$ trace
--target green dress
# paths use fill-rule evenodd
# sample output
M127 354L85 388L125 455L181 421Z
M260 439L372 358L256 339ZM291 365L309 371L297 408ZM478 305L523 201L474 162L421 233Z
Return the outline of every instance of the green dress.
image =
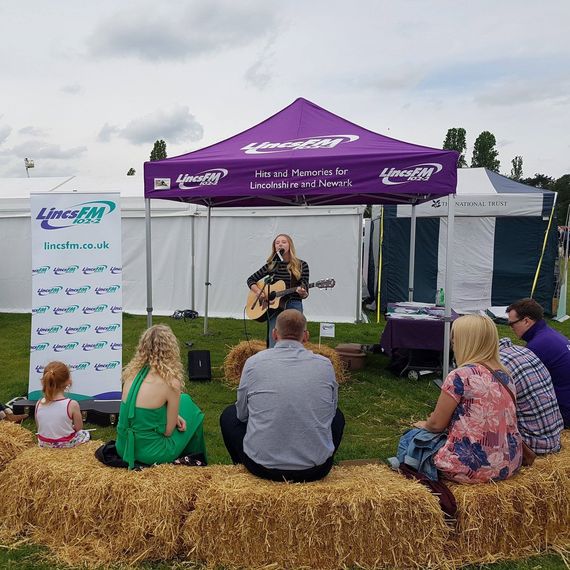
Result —
M202 453L206 458L206 451L203 430L203 422L204 414L192 400L188 394L181 394L180 399L179 415L187 422L186 430L182 433L175 428L170 436L164 436L167 419L166 404L156 409L137 407L136 402L139 390L149 371L149 366L144 366L133 381L126 400L121 403L117 431L116 449L119 454L129 465L129 469L133 468L136 461L149 465L172 462L179 457L195 453Z

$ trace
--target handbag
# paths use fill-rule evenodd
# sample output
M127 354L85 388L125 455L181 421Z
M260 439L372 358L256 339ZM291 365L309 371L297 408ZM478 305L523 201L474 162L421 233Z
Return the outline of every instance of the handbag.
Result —
M522 440L522 466L531 466L534 462L537 456L537 454ZM516 411L516 401L515 396L501 381L496 375L496 371L494 371L489 367L484 364L482 364L493 376L497 381L502 388L508 393L512 400Z

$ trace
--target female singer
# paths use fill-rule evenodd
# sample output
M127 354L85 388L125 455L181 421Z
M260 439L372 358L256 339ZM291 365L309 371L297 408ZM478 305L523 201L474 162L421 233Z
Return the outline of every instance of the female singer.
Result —
M258 282L271 275L273 283L280 280L285 282L286 288L296 288L293 293L283 296L279 305L279 309L273 310L269 309L269 323L267 344L268 348L273 348L274 342L272 333L277 316L283 309L295 309L303 312L302 300L308 296L309 268L307 263L297 257L292 238L286 234L280 234L272 241L272 249L265 265L247 279L247 286L259 297L265 308L267 304L266 288L262 293L262 286L258 286Z

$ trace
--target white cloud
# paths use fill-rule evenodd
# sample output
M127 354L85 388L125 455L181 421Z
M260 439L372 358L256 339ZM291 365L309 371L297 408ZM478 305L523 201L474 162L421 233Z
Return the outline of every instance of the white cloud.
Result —
M116 126L105 123L101 129L97 137L97 142L109 142L114 134L120 133L120 128Z
M265 60L261 59L250 66L246 71L244 75L245 81L260 90L263 90L269 83L272 77L268 64Z
M12 154L23 157L28 157L36 160L40 158L55 159L74 159L81 156L87 150L87 146L80 146L64 149L60 145L38 141L29 141L17 145L12 148Z
M525 78L521 79L496 83L475 97L475 101L481 105L498 106L505 106L509 107L534 103L542 104L546 103L553 104L566 104L570 103L570 81L566 80L558 81L554 81L547 80L538 82L535 78Z
M24 135L26 135L38 137L45 137L47 133L46 130L36 127L32 126L28 126L20 129L19 129L18 133Z
M204 3L168 2L162 9L154 2L149 9L129 10L122 10L100 21L87 41L89 54L99 57L130 57L148 61L183 60L209 53L222 51L247 45L264 36L275 28L276 24L275 12L271 10L268 4L249 1L214 0Z
M178 106L166 111L160 110L132 120L123 128L107 124L103 126L98 136L99 142L108 142L112 135L117 135L136 145L152 143L159 139L163 139L168 143L178 143L201 140L203 136L203 127L189 111L187 106Z
M11 127L7 125L0 125L0 144L1 144L6 141L8 137L12 131Z
M418 144L440 147L449 126L466 127L470 146L482 130L491 130L500 141L513 141L501 150L503 164L513 155L523 155L526 172L542 171L557 177L568 171L569 87L566 70L570 63L567 23L570 19L570 1L538 3L533 0L480 0L476 7L454 0L409 0L405 2L327 0L272 2L265 0L168 0L124 0L120 2L66 3L65 17L38 0L29 0L23 12L17 3L7 3L2 12L1 50L16 56L0 58L0 75L10 80L3 92L0 124L13 127L0 149L15 146L20 153L31 138L59 145L59 154L90 146L74 159L32 157L45 165L46 160L78 168L81 175L105 172L122 176L131 165L139 172L155 139L165 138L171 156L212 144L259 123L300 96L369 129ZM27 154L13 155L18 170Z
M72 95L76 95L80 93L82 89L81 85L77 83L72 83L74 84L68 84L61 87L61 92Z

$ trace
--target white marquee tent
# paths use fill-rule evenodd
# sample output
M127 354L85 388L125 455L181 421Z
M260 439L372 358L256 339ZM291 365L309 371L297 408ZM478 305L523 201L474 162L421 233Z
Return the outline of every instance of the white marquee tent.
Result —
M331 277L336 280L336 288L326 291L313 290L305 308L308 319L315 321L353 322L361 319L361 270L360 263L362 208L346 206L302 208L216 208L212 215L212 231L217 237L213 240L210 264L210 316L242 318L247 293L246 278L263 264L269 251L272 238L280 232L291 234L301 257L309 262L311 270L311 281ZM31 254L29 197L31 193L80 192L120 192L122 213L123 273L123 293L124 311L135 314L146 314L145 253L145 206L143 196L142 180L137 176L106 180L70 176L66 177L0 179L0 256L4 269L0 277L0 312L31 312ZM192 204L159 200L152 205L154 314L170 314L177 309L193 308L203 315L205 270L206 209Z

